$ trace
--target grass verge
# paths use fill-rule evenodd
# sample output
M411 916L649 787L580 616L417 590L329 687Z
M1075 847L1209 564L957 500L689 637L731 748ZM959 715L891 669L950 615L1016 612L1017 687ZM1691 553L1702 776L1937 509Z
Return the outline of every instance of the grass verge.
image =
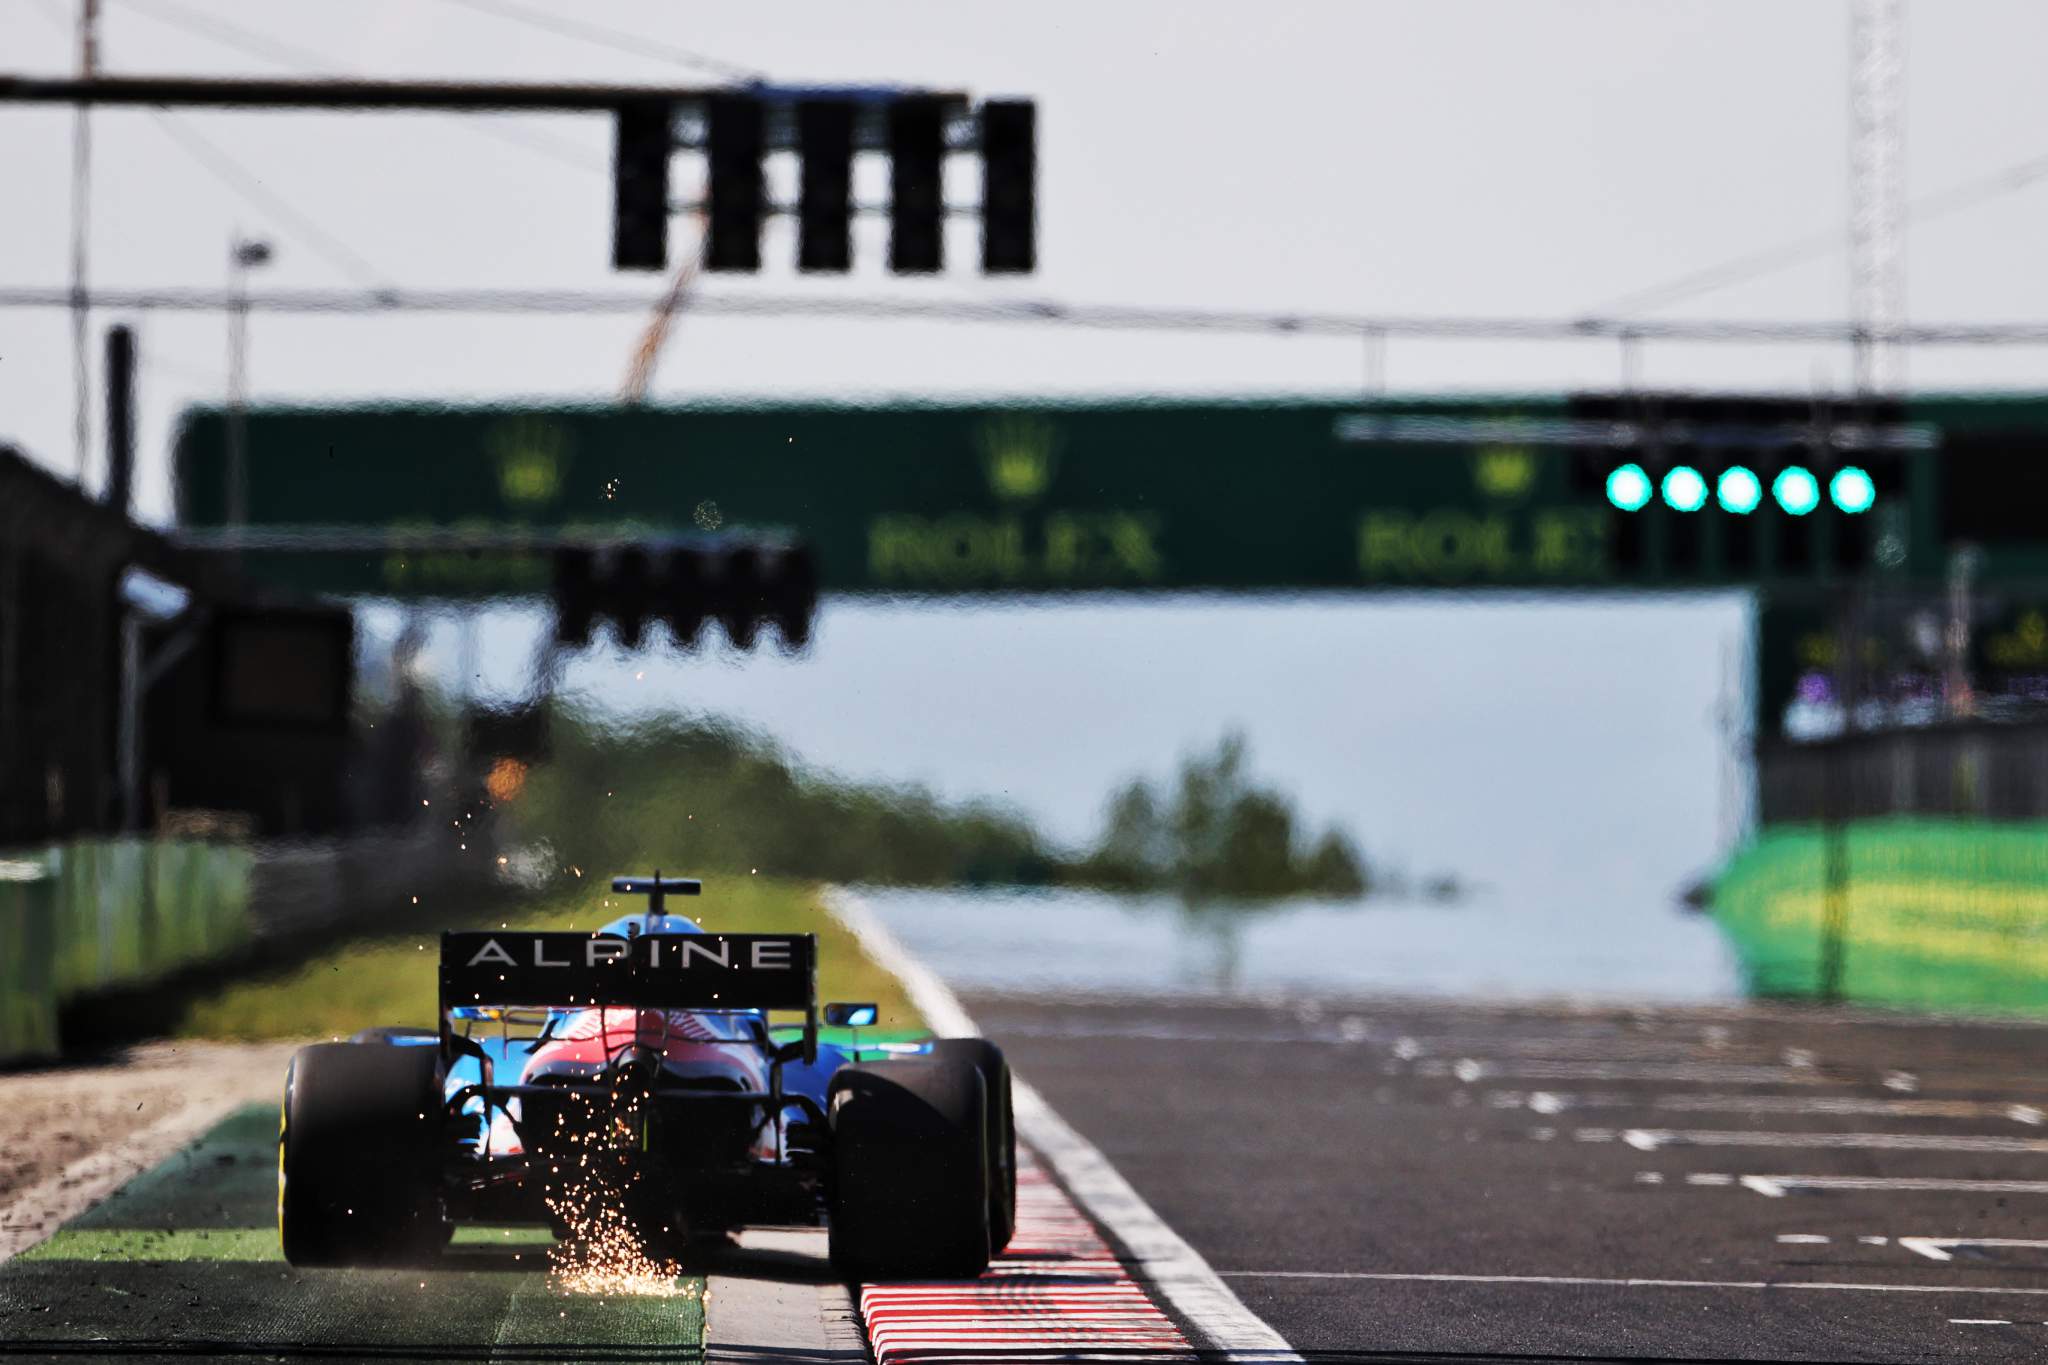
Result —
M407 934L381 934L348 941L292 968L231 979L189 1000L174 1030L177 1036L248 1040L343 1036L370 1025L431 1025L435 1014L439 931L500 925L514 929L593 928L635 908L639 900L612 896L598 885L518 907L494 921L478 913ZM708 882L703 898L688 903L685 912L711 930L727 932L812 932L818 939L820 1000L875 1001L881 1006L881 1030L914 1030L924 1025L895 979L870 960L850 933L826 912L815 884L751 876Z

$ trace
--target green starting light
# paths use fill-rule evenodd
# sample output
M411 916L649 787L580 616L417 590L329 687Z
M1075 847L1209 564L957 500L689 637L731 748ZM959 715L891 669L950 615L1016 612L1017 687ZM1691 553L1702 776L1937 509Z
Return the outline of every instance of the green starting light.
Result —
M1754 511L1762 501L1763 491L1761 481L1754 472L1744 466L1733 466L1721 472L1717 481L1717 501L1724 510L1739 515L1747 515Z
M1705 505L1708 495L1708 486L1703 476L1693 467L1680 465L1673 468L1665 476L1662 483L1662 497L1667 505L1680 512L1695 512Z
M1872 477L1862 467L1846 466L1834 473L1829 485L1829 496L1834 505L1844 513L1857 514L1869 510L1876 500L1876 491Z
M1801 466L1790 466L1781 471L1774 480L1772 487L1773 496L1783 511L1796 516L1804 516L1815 510L1820 500L1820 484L1812 472Z
M1652 482L1646 472L1637 464L1629 463L1612 470L1606 480L1606 493L1610 503L1621 510L1633 512L1641 509L1649 502L1653 492Z

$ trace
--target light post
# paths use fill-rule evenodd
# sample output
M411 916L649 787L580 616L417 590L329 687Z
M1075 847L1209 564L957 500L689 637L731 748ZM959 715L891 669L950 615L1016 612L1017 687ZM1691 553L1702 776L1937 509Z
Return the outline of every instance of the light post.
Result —
M248 485L245 418L248 293L248 272L271 261L272 247L266 242L241 238L237 233L230 245L229 384L226 436L226 524L234 529L246 526Z

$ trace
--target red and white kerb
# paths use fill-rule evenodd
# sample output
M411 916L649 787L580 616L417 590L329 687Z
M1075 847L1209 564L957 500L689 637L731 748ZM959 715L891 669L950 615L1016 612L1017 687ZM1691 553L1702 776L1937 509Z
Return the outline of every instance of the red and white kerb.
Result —
M1195 1360L1190 1343L1122 1266L1095 1227L1022 1147L1018 1148L1017 1227L1009 1247L979 1280L954 1282L870 1284L860 1287L860 1309L877 1365L926 1365L1103 1359L1152 1362Z

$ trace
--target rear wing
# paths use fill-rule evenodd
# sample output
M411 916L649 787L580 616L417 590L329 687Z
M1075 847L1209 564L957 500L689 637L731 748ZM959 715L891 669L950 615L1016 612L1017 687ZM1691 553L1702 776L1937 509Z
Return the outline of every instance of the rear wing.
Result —
M441 1013L472 1006L537 1006L560 1008L611 1006L706 1010L749 1009L805 1011L807 1038L816 1032L815 935L808 934L647 934L631 938L562 931L493 931L442 934L439 983Z

